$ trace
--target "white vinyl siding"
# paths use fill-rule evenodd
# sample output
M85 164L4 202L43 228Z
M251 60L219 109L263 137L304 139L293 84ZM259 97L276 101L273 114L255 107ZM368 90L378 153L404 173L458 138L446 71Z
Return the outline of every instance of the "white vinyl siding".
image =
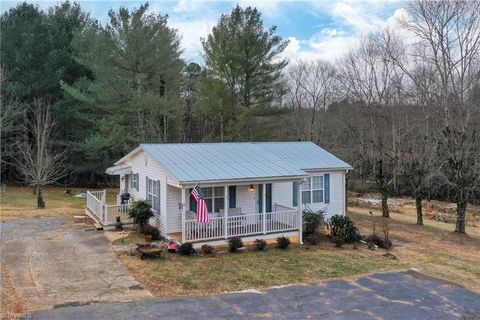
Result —
M162 235L166 235L167 227L167 201L168 203L167 194L167 181L173 180L170 176L157 161L152 158L143 151L139 151L139 152L123 163L130 165L134 173L138 174L138 190L132 187L129 191L134 201L142 199L143 200L148 200L146 184L146 177L152 180L156 181L156 180L160 181L160 207L155 218L155 225L159 228Z

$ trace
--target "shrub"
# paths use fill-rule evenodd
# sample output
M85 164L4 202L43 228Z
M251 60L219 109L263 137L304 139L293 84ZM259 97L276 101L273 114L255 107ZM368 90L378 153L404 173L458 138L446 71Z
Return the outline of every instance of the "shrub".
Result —
M318 245L320 241L316 234L309 234L305 236L304 240L306 244L313 245Z
M148 224L144 226L143 230L143 234L150 235L152 235L152 240L156 241L161 239L160 232L158 228L153 226L149 224Z
M325 222L324 211L320 210L316 212L312 211L312 210L308 208L303 211L303 233L305 236L315 234L319 229L325 225Z
M132 207L130 208L129 213L130 218L132 218L134 224L138 226L141 233L144 233L144 229L148 224L149 219L154 216L149 203L143 200L141 200L133 203Z
M207 255L211 255L213 253L214 249L211 245L205 244L201 247L203 253Z
M233 253L234 252L238 251L238 249L243 247L243 242L241 238L239 237L233 237L228 241L229 245L229 251Z
M265 240L261 239L256 239L255 242L255 249L259 251L263 251L266 247L267 243Z
M321 231L317 231L316 233L312 234L306 235L304 239L305 243L311 245L318 245L320 242L325 241L328 239L327 235L326 235Z
M341 247L345 244L345 241L343 237L339 236L335 237L334 238L333 236L332 241L335 245L335 246L340 248Z
M193 244L189 242L185 242L180 246L178 250L179 250L180 254L185 255L191 255L196 253L195 249L193 248Z
M386 240L377 235L370 235L369 237L365 238L365 241L370 244L374 244L383 249L387 249L387 250L392 247L392 244L390 240L386 241Z
M289 247L290 243L290 242L289 238L285 237L278 237L277 240L277 247L280 249L287 249Z
M345 243L350 243L355 242L359 240L360 236L358 229L352 220L348 216L338 215L333 215L328 221L327 226L331 233L331 237L342 237Z

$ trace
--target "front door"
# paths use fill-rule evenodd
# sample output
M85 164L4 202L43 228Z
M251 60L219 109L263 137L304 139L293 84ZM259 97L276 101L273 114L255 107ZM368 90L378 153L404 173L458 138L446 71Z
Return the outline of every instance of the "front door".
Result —
M272 185L270 184L266 184L266 211L267 213L272 212ZM257 187L257 201L258 213L262 213L263 211L263 184L258 184Z

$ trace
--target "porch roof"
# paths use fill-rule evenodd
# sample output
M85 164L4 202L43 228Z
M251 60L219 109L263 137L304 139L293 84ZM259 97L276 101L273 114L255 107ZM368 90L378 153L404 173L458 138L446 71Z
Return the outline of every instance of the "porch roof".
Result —
M115 165L117 166L113 166L106 169L105 173L109 174L110 175L119 175L130 174L132 173L131 166L127 165Z
M310 142L298 142L260 143L244 142L242 143L206 143L184 144L142 144L141 148L147 152L169 171L180 183L239 180L282 178L300 178L309 175L303 170L310 169L327 168L348 169L352 167L321 148Z

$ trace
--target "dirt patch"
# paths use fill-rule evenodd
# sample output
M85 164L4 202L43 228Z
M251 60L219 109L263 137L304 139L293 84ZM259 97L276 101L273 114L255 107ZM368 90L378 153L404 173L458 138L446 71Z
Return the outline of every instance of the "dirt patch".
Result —
M1 293L0 318L2 320L13 319L20 318L21 314L24 309L23 301L17 294L13 281L9 272L4 264L0 262L0 271L1 275L0 288Z

